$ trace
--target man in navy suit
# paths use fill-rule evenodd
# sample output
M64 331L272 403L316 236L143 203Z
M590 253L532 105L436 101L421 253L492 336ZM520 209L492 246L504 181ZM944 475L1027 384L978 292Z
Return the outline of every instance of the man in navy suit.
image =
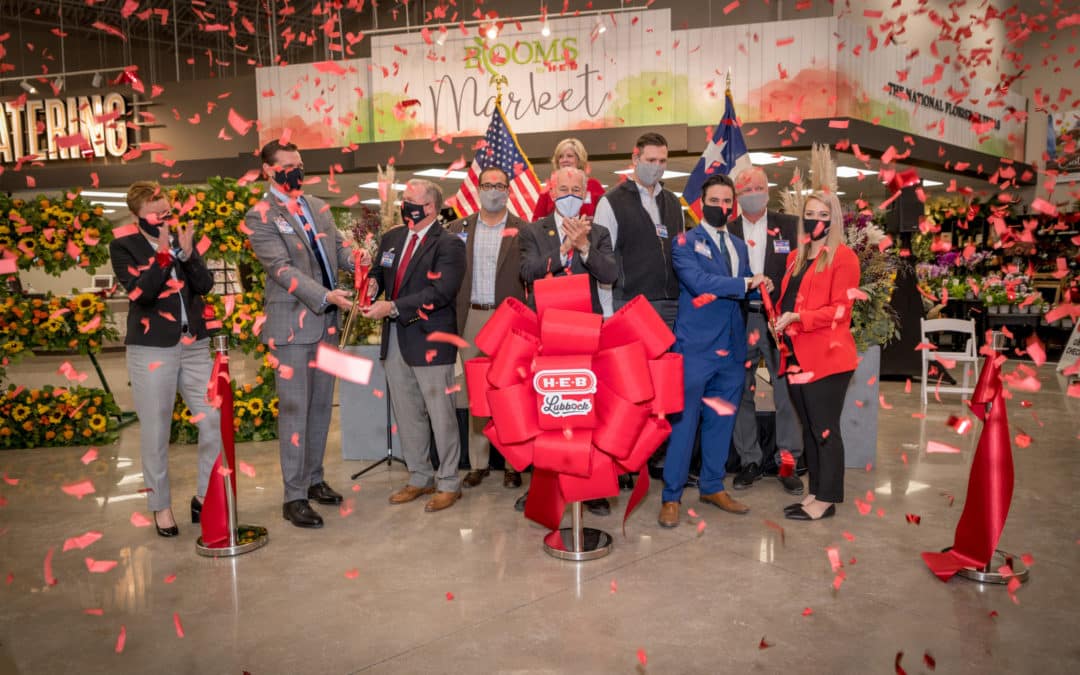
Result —
M726 227L734 206L734 184L728 176L717 174L706 179L702 191L703 218L700 225L676 240L672 250L672 262L680 287L675 328L676 342L673 351L683 354L685 399L683 412L673 417L671 434L664 466L664 487L658 524L669 529L679 524L679 505L687 477L696 431L701 421L702 468L699 480L700 500L732 513L746 514L749 508L733 499L724 491L723 480L735 419L745 379L746 338L743 302L761 285L770 290L771 282L765 275L751 276L747 244L743 240L728 233Z

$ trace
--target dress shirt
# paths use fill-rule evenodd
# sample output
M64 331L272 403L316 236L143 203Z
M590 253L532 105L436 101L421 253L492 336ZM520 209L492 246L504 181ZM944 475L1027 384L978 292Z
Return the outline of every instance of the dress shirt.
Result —
M741 276L739 272L739 262L737 250L732 242L732 235L727 231L726 227L719 229L702 220L701 225L717 247L720 248L720 232L725 233L725 246L729 259L733 277L737 277ZM749 291L750 279L745 279L746 287Z
M613 210L605 196L600 199L596 207L593 218L593 224L606 227L610 234L613 249L617 249L618 231L618 224ZM643 207L649 215L655 225L661 222L657 198L663 188L659 181L649 189L635 181ZM612 316L613 312L613 292L611 284L598 284L598 296L604 318Z
M748 245L751 272L755 275L764 274L765 262L768 251L767 211L755 222L750 221L743 212L742 219L744 239Z
M504 212L502 219L496 225L487 225L478 214L473 233L474 240L473 245L471 302L478 304L495 304L495 284L499 252L509 212Z

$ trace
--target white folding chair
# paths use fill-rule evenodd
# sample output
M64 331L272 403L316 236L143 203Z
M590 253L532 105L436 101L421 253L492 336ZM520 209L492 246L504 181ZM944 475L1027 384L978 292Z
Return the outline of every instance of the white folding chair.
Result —
M948 351L921 349L921 367L922 371L921 394L923 408L927 405L928 373L929 362L941 359L953 361L962 367L962 385L935 385L935 390L942 393L954 393L965 394L974 392L974 384L978 379L979 356L977 352L977 341L975 321L971 319L967 320L953 319L938 319L928 320L924 318L921 322L921 343L937 344L930 338L930 334L938 334L943 332L960 334L962 339L966 336L964 351ZM972 366L970 374L967 366L969 362ZM940 362L938 367L945 368Z

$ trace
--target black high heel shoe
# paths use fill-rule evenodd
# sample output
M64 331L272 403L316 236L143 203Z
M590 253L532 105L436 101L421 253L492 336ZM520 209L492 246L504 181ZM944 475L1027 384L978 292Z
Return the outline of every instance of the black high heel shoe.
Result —
M197 497L193 497L191 501L191 520L192 524L199 524L201 519L201 513L203 504Z
M164 528L160 526L157 520L157 511L153 515L155 528L159 536L166 537L175 537L179 535L179 527L175 524L170 527Z

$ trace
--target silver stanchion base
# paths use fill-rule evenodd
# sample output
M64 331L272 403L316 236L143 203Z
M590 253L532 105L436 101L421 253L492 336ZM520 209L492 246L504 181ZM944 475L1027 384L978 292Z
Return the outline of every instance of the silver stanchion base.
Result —
M250 525L239 525L236 531L236 546L212 547L205 546L201 536L196 541L196 552L200 555L206 557L229 557L244 554L259 549L268 543L268 532L265 527Z
M956 573L958 576L981 583L998 584L1008 584L1013 577L1017 578L1021 583L1025 583L1029 578L1029 570L1020 558L1001 550L996 550L987 566L983 569L967 568L962 569ZM1001 574L998 569L1007 564L1013 572L1012 576ZM943 552L949 551L952 547L947 547Z
M610 534L604 531L586 527L582 528L583 544L580 551L573 550L575 537L573 528L563 528L559 530L562 546L552 545L545 541L544 548L548 554L560 559L572 561L586 561L601 558L610 553L613 545L613 540Z

